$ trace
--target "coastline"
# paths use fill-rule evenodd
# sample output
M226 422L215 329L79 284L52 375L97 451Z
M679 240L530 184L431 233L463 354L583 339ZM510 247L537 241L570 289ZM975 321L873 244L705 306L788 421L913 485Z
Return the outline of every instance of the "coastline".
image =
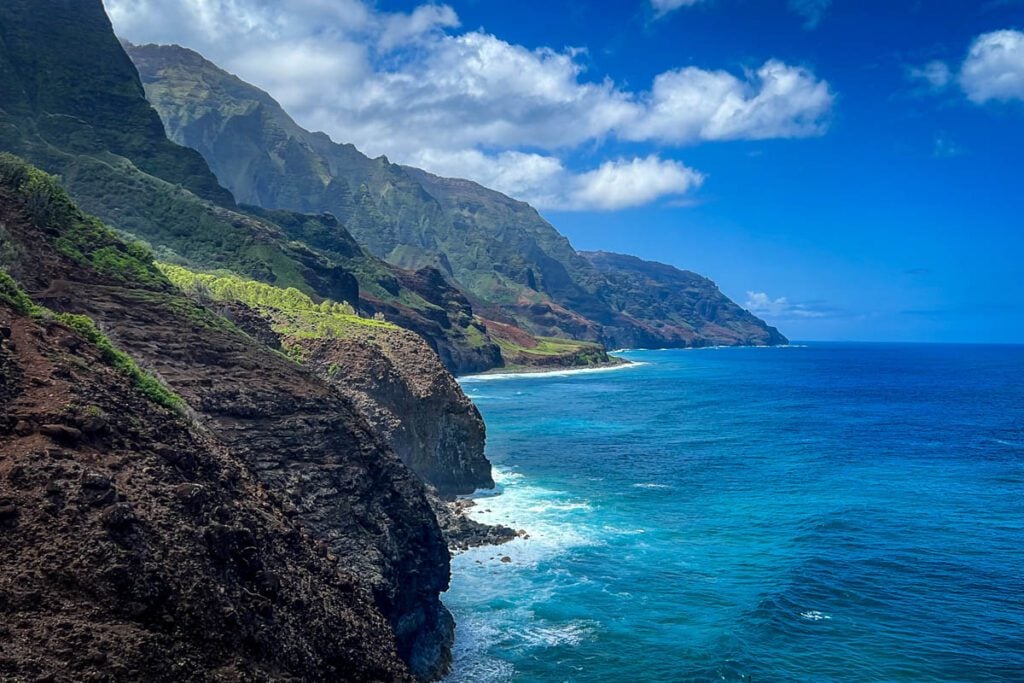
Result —
M639 367L648 364L643 362L632 361L616 356L612 356L615 360L611 362L579 367L565 367L554 369L550 367L524 366L517 366L496 368L480 373L461 375L456 378L460 383L467 380L478 381L509 379L523 377L560 376L605 372Z

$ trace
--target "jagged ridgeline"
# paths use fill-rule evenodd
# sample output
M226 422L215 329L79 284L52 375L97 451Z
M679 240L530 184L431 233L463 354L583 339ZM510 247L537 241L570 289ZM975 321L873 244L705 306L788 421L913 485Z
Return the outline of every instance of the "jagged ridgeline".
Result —
M385 263L366 252L332 216L240 209L197 152L169 141L159 117L147 102L136 70L114 34L99 0L5 0L0 6L0 149L15 153L58 177L81 207L116 229L148 244L166 260L207 269L227 269L263 282L297 289L313 297L344 301L370 313L381 311L393 321L424 336L449 368L463 373L500 365L500 351L474 317L469 302L434 270L410 272Z
M387 403L356 407L354 398L317 376L323 357L344 368L356 365L331 341L341 336L334 329L288 328L284 336L324 345L298 354L318 361L304 365L244 331L245 320L231 321L180 291L155 264L147 250L125 242L74 205L55 179L8 155L0 155L0 433L2 496L0 503L0 621L4 626L0 678L29 679L72 668L84 678L101 675L147 680L198 679L219 670L229 678L293 677L385 680L435 676L447 668L453 625L439 598L449 578L449 553L424 486L394 452L405 438L371 426L370 411ZM415 454L421 476L457 490L491 483L478 414L456 404L423 417L468 446L452 451L440 436L433 450L422 446ZM343 302L315 303L297 290L266 293L266 284L244 280L243 295L272 307L337 318L380 332L401 331L382 321L358 319ZM455 383L422 341L412 334L441 382ZM390 401L417 402L402 393L419 379L391 385ZM441 406L453 398L435 395Z
M628 258L595 260L579 252L530 206L469 181L441 178L421 170L365 157L352 144L335 144L324 133L311 133L298 126L270 95L222 70L192 51L175 46L147 46L126 48L139 69L148 97L160 114L172 139L199 151L223 184L244 204L309 212L331 212L372 253L394 264L410 268L436 266L470 296L478 313L493 322L518 325L536 335L596 341L611 347L638 346L697 346L713 344L784 344L784 336L732 302L711 281L687 272ZM672 294L665 300L649 296L646 288ZM492 334L503 328L490 324Z

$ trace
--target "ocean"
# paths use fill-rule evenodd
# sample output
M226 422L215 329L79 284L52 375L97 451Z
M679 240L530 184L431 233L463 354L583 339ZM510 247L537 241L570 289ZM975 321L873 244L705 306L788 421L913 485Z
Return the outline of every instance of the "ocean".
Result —
M454 558L452 587L443 598L458 621L452 681L1024 681L1024 346L809 344L783 348L740 348L625 352L632 367L597 372L463 378L463 387L484 415L498 488L477 498L474 517L526 530L530 537L503 546L475 549Z

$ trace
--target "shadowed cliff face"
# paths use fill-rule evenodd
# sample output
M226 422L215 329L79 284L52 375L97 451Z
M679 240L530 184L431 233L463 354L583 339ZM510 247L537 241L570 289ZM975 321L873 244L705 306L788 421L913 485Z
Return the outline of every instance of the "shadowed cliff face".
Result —
M89 315L125 352L156 374L186 402L204 428L269 491L280 498L282 509L305 531L327 559L349 569L393 628L399 654L417 676L429 677L445 669L452 632L451 619L438 598L449 582L448 552L420 482L381 441L345 397L291 361L252 340L223 319L198 306L174 289L141 253L123 244L96 222L82 215L52 183L41 182L30 171L5 158L0 169L0 264L40 303L54 310Z
M31 317L0 298L0 552L0 680L251 680L286 679L406 680L411 677L398 655L392 630L353 571L315 548L315 541L290 512L285 492L260 484L243 461L181 415L154 403L89 340L62 322Z
M100 0L78 0L70 2L55 0L6 0L0 7L0 103L6 124L32 121L37 137L74 154L101 154L107 152L133 160L141 171L181 185L203 198L228 207L234 204L231 194L221 186L200 156L165 139L159 117L145 101L136 70L119 45Z
M481 415L433 351L418 335L383 321L325 312L309 301L272 303L269 294L244 298L245 281L235 278L229 288L224 277L198 274L165 263L160 267L189 295L201 300L259 342L294 357L349 399L374 430L418 477L441 496L448 497L494 487L490 463L484 455L485 428Z
M266 93L221 70L192 51L175 46L128 46L128 52L140 70L146 93L163 120L171 139L200 151L220 180L243 202L273 208L332 213L372 253L404 268L435 267L468 294L477 312L488 319L514 323L537 335L595 341L609 345L705 346L710 344L775 343L765 324L752 315L720 317L727 299L711 285L705 298L714 306L692 306L688 300L651 301L583 256L530 206L469 181L439 177L418 169L391 164L386 158L369 159L349 144L335 144L325 134L305 131Z
M352 398L355 405L409 467L443 496L468 494L480 488L492 488L491 465L484 455L485 427L479 412L430 349L415 335L399 328L382 333L366 331L343 340L295 340L305 350L305 362L327 378L330 384Z

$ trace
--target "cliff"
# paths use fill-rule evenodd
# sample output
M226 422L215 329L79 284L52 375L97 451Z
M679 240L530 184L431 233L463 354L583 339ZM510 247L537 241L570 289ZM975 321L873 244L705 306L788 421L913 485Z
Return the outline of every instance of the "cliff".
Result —
M696 273L681 270L669 265L643 260L636 257L605 252L583 252L583 256L606 277L611 286L602 293L624 315L639 320L647 318L658 322L606 328L606 336L614 347L650 347L665 343L672 346L746 345L755 346L771 346L789 343L787 339L775 328L768 325L726 297L712 281Z
M169 264L158 264L162 272L183 291L227 318L256 340L297 360L347 397L375 431L423 481L445 498L493 486L490 463L484 455L485 427L479 412L421 337L382 319L360 317L343 304L327 301L318 304L297 290L283 290L229 274L203 274Z
M0 542L0 679L11 681L137 680L166 681L297 679L409 680L408 670L399 657L392 630L353 571L320 551L286 505L284 492L263 486L243 462L178 411L154 401L132 377L112 363L110 354L81 331L82 323L15 305L11 283L0 273Z
M180 47L147 45L127 47L140 72L146 94L160 115L172 139L201 153L219 179L240 201L269 208L330 213L373 254L403 268L434 267L465 293L479 316L522 328L539 337L569 338L612 346L699 346L742 343L748 339L774 344L763 322L751 315L716 317L726 306L693 306L688 299L656 301L592 263L531 206L467 180L442 178L418 169L392 164L385 158L369 159L350 144L337 144L322 133L312 133L299 127L270 95L215 66L195 52ZM708 301L726 299L719 291Z
M434 279L393 267L364 251L332 217L304 216L290 211L264 212L237 207L231 193L220 185L199 153L169 141L159 117L146 100L137 71L114 35L100 0L7 0L0 5L0 150L14 153L59 177L80 206L112 227L140 239L169 260L211 269L226 268L268 283L295 287L311 295L364 305L370 311L386 309L393 319L423 335L453 371L466 372L484 369L500 363L500 351L463 311L470 302L432 284Z
M501 544L517 536L513 528L481 524L466 516L466 501L454 500L455 496L494 486L489 462L484 455L485 427L477 409L420 337L383 320L361 318L345 311L345 307L331 302L316 304L296 290L281 290L234 276L196 273L167 263L158 266L182 291L203 302L261 343L295 358L349 398L372 427L428 487L428 498L450 549L457 551L475 546Z
M327 562L350 575L358 589L372 596L373 606L391 629L399 657L417 677L429 678L445 670L448 661L453 622L438 598L449 579L448 551L422 485L375 433L347 398L299 365L241 332L237 327L181 294L153 265L146 251L124 244L97 221L82 214L51 179L9 157L0 157L0 265L39 303L56 312L88 315L121 349L179 396L200 428L274 500ZM215 547L238 545L238 552L255 557L248 536L228 530ZM176 464L184 455L155 443L154 450ZM358 632L340 630L341 641L359 637ZM181 532L196 538L195 528L186 524ZM357 626L368 631L376 628L368 621ZM178 572L171 562L162 571ZM65 431L52 431L61 440ZM205 482L215 488L220 480Z
M305 363L327 378L329 383L347 396L407 465L442 496L469 494L480 488L494 488L490 463L484 456L485 427L479 412L433 353L418 336L396 327L382 332L362 326L353 329L345 339L297 339L292 342L302 350Z

